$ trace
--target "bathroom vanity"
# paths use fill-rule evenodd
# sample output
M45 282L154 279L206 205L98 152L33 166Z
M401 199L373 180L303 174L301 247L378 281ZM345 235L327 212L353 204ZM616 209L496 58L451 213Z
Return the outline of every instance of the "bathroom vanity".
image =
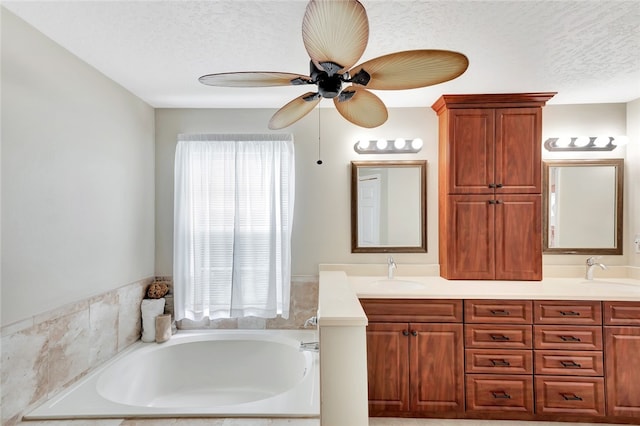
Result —
M321 270L320 288L330 278L334 291L342 280L343 292L339 298L346 301L350 295L359 302L366 321L367 392L369 416L541 420L554 420L640 424L640 280L626 278L588 281L581 278L546 278L541 281L449 281L437 276L398 277L392 281L376 277Z

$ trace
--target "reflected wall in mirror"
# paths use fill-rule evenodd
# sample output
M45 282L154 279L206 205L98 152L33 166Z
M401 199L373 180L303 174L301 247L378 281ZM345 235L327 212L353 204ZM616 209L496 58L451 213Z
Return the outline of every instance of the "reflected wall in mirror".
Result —
M372 161L352 162L351 207L352 253L405 252L409 253L426 252L426 173L427 161Z
M543 201L544 225L543 252L550 254L622 254L623 216L623 187L624 159L604 159L600 160L543 160Z

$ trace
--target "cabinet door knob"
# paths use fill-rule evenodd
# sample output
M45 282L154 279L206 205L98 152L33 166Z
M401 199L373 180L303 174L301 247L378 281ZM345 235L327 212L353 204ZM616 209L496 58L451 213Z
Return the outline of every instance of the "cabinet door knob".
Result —
M571 361L560 361L561 364L563 368L581 368L581 364L575 362L575 361L569 360Z
M488 203L491 205L496 204L496 200L491 199L493 200L488 200Z
M582 401L583 399L580 397L572 393L560 393L562 397L566 400L578 401Z
M508 336L502 335L491 334L490 336L492 340L497 341L508 341L510 340Z
M403 330L402 332L403 336L409 336L409 331L407 330Z
M497 187L498 186L494 183L490 183L488 186L488 187L493 189Z
M499 183L500 184L496 184L495 187L498 188L502 188L503 186L503 184Z
M492 396L497 399L510 399L511 397L509 394L504 391L491 391Z
M411 333L412 336L416 337L418 334L418 332L414 330L412 330Z

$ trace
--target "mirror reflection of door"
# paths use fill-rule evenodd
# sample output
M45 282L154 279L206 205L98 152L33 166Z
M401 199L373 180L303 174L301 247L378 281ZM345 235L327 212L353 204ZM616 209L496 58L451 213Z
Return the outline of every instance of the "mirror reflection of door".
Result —
M380 204L381 178L379 174L359 176L358 189L358 203L359 207L358 214L358 242L360 246L378 246L380 243L380 220L381 206Z

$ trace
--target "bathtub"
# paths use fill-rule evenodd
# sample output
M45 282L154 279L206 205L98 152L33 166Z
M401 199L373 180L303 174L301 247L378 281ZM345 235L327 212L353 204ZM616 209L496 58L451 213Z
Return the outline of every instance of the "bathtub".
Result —
M299 350L300 342L317 341L317 332L304 330L198 330L194 331L180 331L163 344L137 342L73 385L26 415L25 419L123 418L146 417L319 417L319 366L318 353Z

